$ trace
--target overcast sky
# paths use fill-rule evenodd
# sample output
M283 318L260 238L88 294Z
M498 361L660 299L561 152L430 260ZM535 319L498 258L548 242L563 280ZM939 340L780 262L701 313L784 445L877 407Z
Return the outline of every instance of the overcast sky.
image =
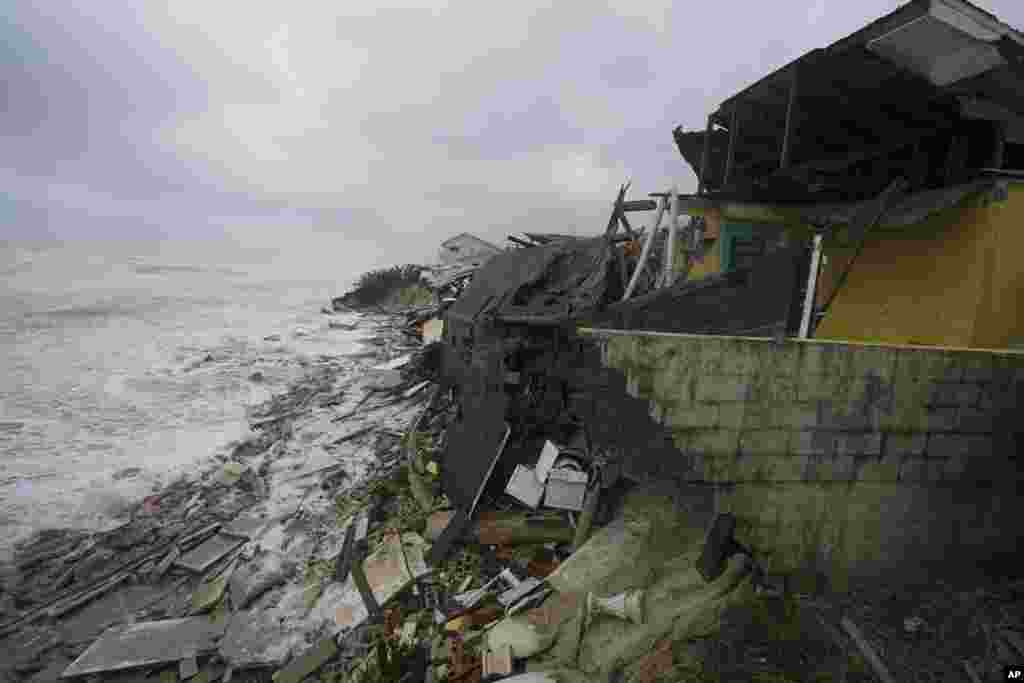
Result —
M706 114L735 91L815 47L823 47L902 4L895 0L773 0L563 2L554 7L527 1L390 4L309 0L21 1L9 3L0 20L0 58L3 114L0 124L0 238L226 240L303 255L313 269L424 261L447 236L468 230L500 243L508 233L523 230L600 232L619 182L633 178L633 198L676 184L693 191L696 181L673 146L672 127L702 128ZM984 0L980 4L1014 26L1024 26L1024 1Z

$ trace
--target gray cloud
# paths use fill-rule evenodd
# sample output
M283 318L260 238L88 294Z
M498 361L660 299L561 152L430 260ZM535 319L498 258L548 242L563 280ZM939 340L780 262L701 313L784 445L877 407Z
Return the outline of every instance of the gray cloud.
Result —
M334 2L263 3L189 0L124 4L64 2L15 3L0 28L3 115L0 119L0 185L7 197L0 205L1 238L35 235L75 238L219 239L269 250L305 250L308 261L327 271L431 258L440 239L466 229L496 241L518 229L600 231L618 183L632 177L634 197L675 183L691 191L696 182L671 143L672 126L702 127L705 115L725 97L814 47L826 46L899 5L896 0L837 3L809 0L761 3L733 0L701 5L663 0L579 4L436 2L354 9ZM1012 0L982 3L1008 23L1024 26L1024 6Z

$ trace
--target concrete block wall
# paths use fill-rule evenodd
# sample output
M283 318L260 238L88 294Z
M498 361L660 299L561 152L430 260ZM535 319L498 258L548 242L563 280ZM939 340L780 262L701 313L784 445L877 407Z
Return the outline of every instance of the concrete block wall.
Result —
M680 456L694 463L689 479L720 486L719 507L736 511L747 541L760 546L782 567L813 567L841 581L848 572L869 572L900 557L938 556L986 537L998 544L1020 535L1016 524L1004 523L994 510L1024 512L1015 490L1024 473L1024 353L994 352L738 338L634 332L593 332L602 342L602 363L624 373L631 394L648 400L652 416L670 429Z

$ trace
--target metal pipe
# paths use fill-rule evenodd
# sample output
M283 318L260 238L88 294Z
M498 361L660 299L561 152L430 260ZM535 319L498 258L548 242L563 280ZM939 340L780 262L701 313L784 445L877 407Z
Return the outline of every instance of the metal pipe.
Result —
M651 229L646 237L639 260L628 285L626 291L623 296L622 301L628 300L632 294L649 255L651 247L659 229L666 206L666 199L660 196L657 202L656 213Z
M823 238L821 234L816 234L813 241L813 249L804 302L798 338L808 340L810 332L810 325L812 317L816 292L816 287L819 275L822 251Z
M711 145L711 138L713 130L713 118L710 114L707 119L707 124L703 144L703 148L701 160L700 171L698 178L698 182L697 195L700 196L706 187L706 181L709 165L709 161Z
M734 103L730 124L730 134L723 181L723 186L727 186L731 177L734 167L735 152L739 131L739 103Z
M679 208L678 188L674 185L671 189L670 200L670 219L667 227L668 233L666 242L665 267L664 273L662 281L662 286L671 286L674 279L674 274L673 270L676 232L678 228Z

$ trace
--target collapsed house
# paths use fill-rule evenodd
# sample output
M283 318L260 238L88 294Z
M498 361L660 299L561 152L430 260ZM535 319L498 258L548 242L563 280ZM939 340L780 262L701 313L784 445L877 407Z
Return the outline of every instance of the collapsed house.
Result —
M700 178L697 194L664 193L629 201L621 191L603 236L536 240L496 256L480 269L445 314L443 383L458 399L461 417L449 428L442 467L443 488L459 511L448 538L455 538L485 499L497 504L513 487L517 467L540 468L539 455L549 440L582 462L592 491L613 480L672 479L707 489L717 511L735 514L738 537L770 572L807 571L840 587L852 578L934 561L984 561L1017 550L1022 433L1019 406L1024 404L1024 306L1024 268L1017 257L1024 197L1024 143L1024 35L961 0L916 0L825 49L814 50L727 99L709 117L705 131L673 133L681 155ZM653 210L657 215L646 232L634 231L627 216Z

